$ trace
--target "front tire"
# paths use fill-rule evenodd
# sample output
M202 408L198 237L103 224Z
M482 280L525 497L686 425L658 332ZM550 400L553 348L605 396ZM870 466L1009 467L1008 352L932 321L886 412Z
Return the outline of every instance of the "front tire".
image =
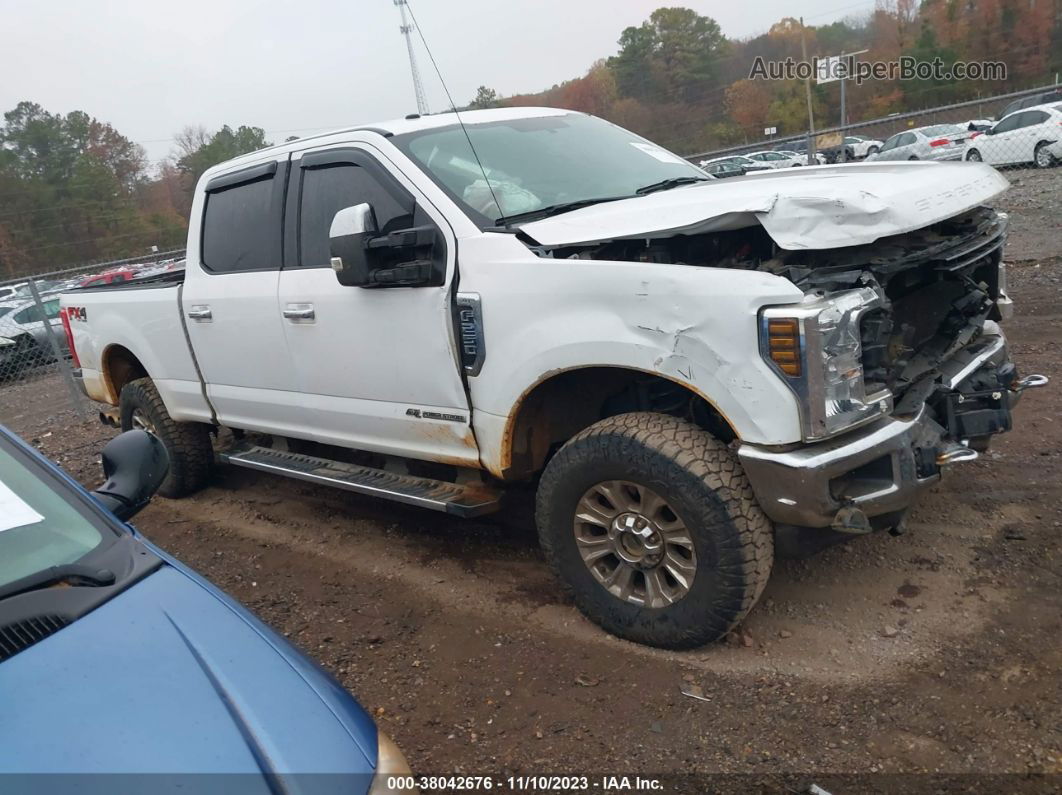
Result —
M538 487L536 517L541 545L553 569L569 589L579 610L609 632L635 642L672 649L692 648L721 638L745 617L765 588L773 560L772 526L757 504L738 460L726 446L692 423L662 414L632 412L595 423L565 444L548 464Z
M152 380L145 377L128 382L121 389L119 400L121 430L142 429L156 435L164 444L170 459L169 473L158 490L161 496L171 498L183 497L203 488L208 481L213 460L213 450L207 426L197 423L175 421L170 416Z
M1038 168L1048 168L1054 166L1056 162L1054 158L1048 149L1049 144L1045 141L1041 141L1037 145L1034 151L1034 162Z
M966 160L969 162L984 162L980 153L977 149L971 149L966 155Z

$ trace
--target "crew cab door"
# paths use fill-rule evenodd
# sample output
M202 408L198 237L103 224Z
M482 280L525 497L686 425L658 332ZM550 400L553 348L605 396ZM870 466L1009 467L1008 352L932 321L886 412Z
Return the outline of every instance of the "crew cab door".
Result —
M300 437L303 414L296 375L286 344L277 297L278 280L282 262L283 214L288 162L286 155L212 179L193 204L190 239L202 241L198 250L189 250L181 306L184 322L209 399L221 425Z
M470 410L454 340L451 290L457 241L444 218L379 151L367 144L294 154L287 210L285 269L280 273L279 294L284 332L303 396L311 438L331 444L451 463L477 464L478 456L470 426ZM446 247L444 263L428 284L416 286L354 287L340 285L330 265L330 227L337 211L363 203L371 204L381 233L433 224Z

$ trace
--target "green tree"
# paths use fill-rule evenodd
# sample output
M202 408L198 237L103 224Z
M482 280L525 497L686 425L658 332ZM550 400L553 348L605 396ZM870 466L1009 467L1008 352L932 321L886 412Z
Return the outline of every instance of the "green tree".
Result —
M498 107L498 96L496 90L481 85L477 90L475 97L468 105L468 109L484 109Z
M202 128L185 128L176 138L180 156L175 164L185 177L189 192L193 189L200 176L209 168L232 158L273 145L266 140L263 128L241 125L235 130L226 125L211 135Z
M651 60L656 44L656 33L647 22L637 27L628 27L622 32L618 42L620 47L619 53L608 60L607 64L613 73L620 96L638 99L647 99L653 95L656 87L652 77Z
M652 60L662 83L673 101L693 101L699 99L709 87L715 72L715 63L726 50L726 40L716 22L687 8L659 8L650 15L649 23L654 33L655 43Z
M0 129L0 216L4 220L3 245L0 249L0 271L10 275L28 270L37 272L56 269L63 265L136 249L149 243L152 233L139 212L136 194L146 179L146 160L142 148L117 132L112 126L77 110L66 115L49 113L36 103L22 102L4 114L4 122Z

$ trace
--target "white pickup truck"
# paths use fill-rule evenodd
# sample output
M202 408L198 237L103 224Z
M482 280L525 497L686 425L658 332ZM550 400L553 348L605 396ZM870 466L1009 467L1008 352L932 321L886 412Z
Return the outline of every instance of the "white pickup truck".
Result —
M1009 312L1002 252L1007 218L984 206L1008 185L994 169L980 164L854 164L795 169L718 181L653 143L591 116L559 110L517 108L415 117L285 143L214 167L198 183L191 215L185 273L67 293L61 303L84 390L125 427L144 426L161 436L174 463L163 493L174 498L204 486L214 460L468 516L494 511L507 487L537 486L537 522L545 554L585 615L619 636L664 647L690 647L721 637L748 613L767 582L776 547L902 527L907 509L948 465L971 459L1011 423L1011 409L1023 389L1047 383L1043 376L1018 377L998 324Z

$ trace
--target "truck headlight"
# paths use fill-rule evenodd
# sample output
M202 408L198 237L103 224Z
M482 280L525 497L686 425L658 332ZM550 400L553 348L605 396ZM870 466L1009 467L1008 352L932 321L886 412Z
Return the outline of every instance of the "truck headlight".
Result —
M801 304L766 308L761 313L761 353L795 393L800 404L804 440L811 441L826 438L891 410L891 395L886 391L866 395L861 358L860 318L868 311L881 306L881 298L870 287L834 293L828 296L809 295Z

